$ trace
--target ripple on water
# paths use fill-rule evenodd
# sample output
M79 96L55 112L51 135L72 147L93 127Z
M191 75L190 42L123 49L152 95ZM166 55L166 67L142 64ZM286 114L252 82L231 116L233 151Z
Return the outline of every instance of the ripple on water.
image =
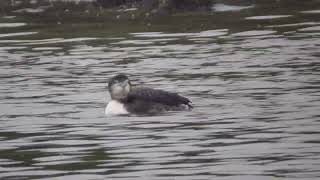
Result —
M249 31L242 32L231 34L234 36L257 36L268 35L276 33L276 31L270 30L251 30Z
M171 33L155 32L145 32L141 33L129 33L136 37L153 38L157 37L158 38L176 37L183 37L196 35L196 33Z
M215 29L217 30L212 30L202 31L198 33L196 33L192 36L195 37L214 37L218 36L227 35L228 33L228 29Z
M7 46L5 47L0 47L0 51L16 50L19 50L27 48L28 47L14 46L10 47L12 46Z
M320 12L320 10L309 10L307 11L301 11L301 13L308 14L319 14Z
M7 19L12 19L17 17L15 16L4 16L0 18Z
M248 6L241 6L229 5L219 3L215 4L212 8L214 11L219 12L235 11L239 11L247 9L254 8L254 5Z
M85 41L96 40L100 38L84 37L80 37L82 38L71 38L67 39L61 38L56 38L40 40L30 40L24 41L20 44L23 45L35 45L52 44L64 43L79 42ZM1 34L0 36L1 38Z
M0 28L5 28L18 27L25 26L28 24L26 23L0 23Z
M307 32L316 31L320 31L320 26L314 26L310 27L302 28L298 29L298 31Z
M37 51L45 51L50 50L48 51L55 50L60 50L63 48L59 47L34 47L36 48L32 48L32 50Z
M26 176L31 177L42 177L55 176L59 175L62 176L64 174L63 171L51 170L35 169L31 169L33 170L28 170L16 171L12 170L12 171L3 172L1 175L1 177L10 179L10 178L14 177L15 178L22 179L26 177Z
M33 35L39 33L37 32L20 32L18 33L7 33L3 34L3 33L0 34L0 38L8 37L23 36Z
M264 20L277 19L290 17L293 15L267 15L265 16L257 16L247 17L244 19L251 20Z
M265 26L269 28L280 27L293 27L304 26L308 26L319 25L320 23L318 22L302 22L304 23L299 23L285 24L275 25Z
M177 37L212 37L225 35L228 33L228 29L216 29L214 30L210 30L202 31L198 33L172 33L154 32L147 32L135 33L131 33L134 37L153 38L158 38ZM150 39L149 40L153 41L156 39ZM177 39L173 39L171 40L175 40ZM162 39L157 39L160 40Z

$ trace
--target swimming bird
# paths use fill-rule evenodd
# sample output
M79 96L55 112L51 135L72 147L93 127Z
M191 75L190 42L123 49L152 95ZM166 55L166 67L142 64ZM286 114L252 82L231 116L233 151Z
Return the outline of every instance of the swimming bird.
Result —
M104 112L108 115L141 114L155 114L167 111L172 111L191 110L193 107L190 100L188 98L181 96L176 93L168 92L163 90L155 89L144 87L133 87L128 77L124 74L118 74L110 79L108 85L108 89L112 100L108 104Z

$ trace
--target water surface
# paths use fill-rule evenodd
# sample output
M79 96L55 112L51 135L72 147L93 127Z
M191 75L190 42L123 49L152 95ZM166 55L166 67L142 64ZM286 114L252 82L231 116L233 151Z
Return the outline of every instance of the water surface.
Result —
M191 28L178 28L191 26L184 21L171 22L166 25L149 24L134 31L122 29L117 32L102 25L87 23L60 24L56 23L40 24L21 21L21 17L0 17L0 125L0 179L187 179L320 179L320 93L319 89L320 79L320 27L320 18L319 7L316 2L313 8L301 6L261 13L258 5L229 6L224 4L214 6L212 12L217 14L199 17L191 16L190 19L206 19L201 27L194 21ZM189 112L173 112L152 116L136 116L106 117L103 112L107 102L111 99L106 91L106 83L109 78L120 71L129 74L134 84L174 91L186 96L193 101L195 108ZM227 18L218 20L215 16Z

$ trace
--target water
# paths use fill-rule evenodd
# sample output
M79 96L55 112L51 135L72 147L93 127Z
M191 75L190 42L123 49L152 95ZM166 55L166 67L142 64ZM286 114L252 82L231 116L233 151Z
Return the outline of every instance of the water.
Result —
M214 16L193 16L188 18L207 21L185 23L186 16L180 21L171 20L167 25L148 25L144 27L132 27L141 30L121 29L117 32L109 29L103 24L64 24L56 23L40 24L20 21L19 16L0 17L0 118L0 179L184 179L315 179L320 178L320 93L319 89L320 79L320 13L319 3L312 6L294 6L290 8L261 13L258 5L241 6L237 7L218 4L213 9ZM190 98L196 107L190 112L172 112L154 116L105 117L104 108L110 98L106 91L107 79L119 72L129 73L134 84L175 91ZM196 25L201 22L202 28Z

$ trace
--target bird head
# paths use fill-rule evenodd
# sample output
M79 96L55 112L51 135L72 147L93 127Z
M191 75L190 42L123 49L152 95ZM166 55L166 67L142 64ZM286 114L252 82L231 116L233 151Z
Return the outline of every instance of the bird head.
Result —
M110 79L108 85L108 89L112 99L117 100L125 100L127 97L131 89L131 84L129 79L126 75L122 74L118 74Z

